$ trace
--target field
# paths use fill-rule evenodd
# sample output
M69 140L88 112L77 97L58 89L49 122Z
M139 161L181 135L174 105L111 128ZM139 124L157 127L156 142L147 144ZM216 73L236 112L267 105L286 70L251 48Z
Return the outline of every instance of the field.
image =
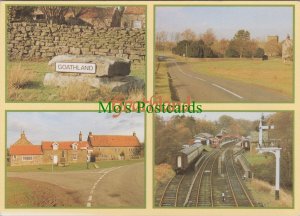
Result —
M43 79L48 71L48 62L44 61L14 61L10 62L7 62L7 101L12 102L88 102L109 101L115 96L123 96L126 98L138 100L142 98L145 93L139 90L134 90L128 94L117 93L113 93L109 87L104 87L100 89L96 89L85 84L80 84L72 85L62 88L43 86ZM134 63L131 67L132 71L130 75L136 76L144 80L145 80L145 63Z

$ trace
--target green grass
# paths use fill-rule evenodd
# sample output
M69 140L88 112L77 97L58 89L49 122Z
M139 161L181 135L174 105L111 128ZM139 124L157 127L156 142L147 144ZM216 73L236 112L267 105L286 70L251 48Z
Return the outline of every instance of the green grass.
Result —
M252 154L248 152L244 154L247 159L252 166L256 166L265 165L271 163L270 157L273 157L270 155L266 157L266 155L264 154Z
M287 95L292 96L293 94L293 62L283 63L282 59L276 58L272 58L267 61L263 61L260 59L194 59L188 58L188 62L193 70L199 73L221 78L234 80L243 83L253 84L275 90ZM181 61L185 61L182 58L178 57Z
M52 170L52 165L28 165L26 166L7 166L6 171L9 172L51 172ZM89 169L96 169L94 164L97 164L100 169L128 165L144 161L144 159L139 159L135 160L122 160L106 161L102 161L94 163L89 163ZM85 163L75 163L73 164L68 165L70 166L63 167L57 166L53 166L53 172L72 171L87 170L87 164Z
M8 88L7 95L7 100L10 102L76 102L81 101L90 102L107 101L111 100L115 96L121 94L111 92L111 89L106 88L100 89L96 89L91 87L85 88L86 92L73 92L77 89L73 89L66 91L62 88L46 86L43 85L43 80L47 71L49 73L48 62L44 61L12 61L7 63L7 77L9 77L10 73L13 73L13 68L17 68L20 64L23 71L28 71L32 74L34 78L25 86L21 88ZM145 80L145 61L140 63L135 63L131 65L132 71L130 75L136 76L144 80ZM124 97L131 97L128 95ZM135 96L133 93L133 97Z
M168 72L167 63L168 62L160 62L156 64L156 66L155 71L156 69L155 78L155 94L156 96L160 96L162 97L164 101L171 101L171 93L169 85L169 80L167 72Z

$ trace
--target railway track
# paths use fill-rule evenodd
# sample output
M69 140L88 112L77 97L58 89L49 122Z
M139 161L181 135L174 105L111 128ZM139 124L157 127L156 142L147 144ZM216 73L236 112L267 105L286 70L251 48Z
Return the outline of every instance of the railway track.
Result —
M179 189L182 182L185 177L185 175L175 175L167 184L164 190L163 194L159 203L159 206L162 207L171 206L176 207L177 205L178 197L179 193Z
M187 206L192 207L205 206L209 207L213 207L213 190L212 181L213 167L215 162L219 155L219 149L218 151L214 151L208 155L207 156L200 167L196 174L196 176L191 186L190 193L188 197L187 198Z
M231 148L228 152L225 162L225 168L227 176L227 181L229 185L230 191L236 207L254 207L254 203L251 198L251 196L247 190L239 176L235 166L232 152Z
M246 186L244 184L240 177L239 171L236 166L234 161L233 146L225 147L227 148L212 151L204 155L198 169L194 172L187 172L184 174L174 176L161 191L162 191L157 200L158 206L161 207L255 207L254 202L252 197ZM225 200L222 199L222 193L225 193ZM220 158L221 153L223 159Z

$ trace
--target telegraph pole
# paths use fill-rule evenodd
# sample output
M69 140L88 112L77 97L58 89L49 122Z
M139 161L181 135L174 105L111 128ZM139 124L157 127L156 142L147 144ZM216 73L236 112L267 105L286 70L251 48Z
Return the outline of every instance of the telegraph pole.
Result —
M260 120L259 127L259 147L255 149L259 150L258 151L258 153L268 153L266 152L272 153L275 155L276 161L276 168L275 185L275 200L279 200L280 181L280 154L281 148L275 147L263 147L263 130L269 130L274 129L274 125L263 125L263 115Z

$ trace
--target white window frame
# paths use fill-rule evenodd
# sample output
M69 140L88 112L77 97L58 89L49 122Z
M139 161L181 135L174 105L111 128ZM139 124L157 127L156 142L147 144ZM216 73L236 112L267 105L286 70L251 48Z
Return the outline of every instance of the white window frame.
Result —
M78 144L77 143L73 143L72 146L73 151L74 150L78 150Z
M53 151L54 150L58 150L59 148L59 144L55 142L55 143L52 144Z
M134 20L132 23L132 28L138 29L142 29L142 21L140 20Z
M33 161L33 156L31 155L23 155L22 157L22 161ZM25 159L26 158L28 159Z

